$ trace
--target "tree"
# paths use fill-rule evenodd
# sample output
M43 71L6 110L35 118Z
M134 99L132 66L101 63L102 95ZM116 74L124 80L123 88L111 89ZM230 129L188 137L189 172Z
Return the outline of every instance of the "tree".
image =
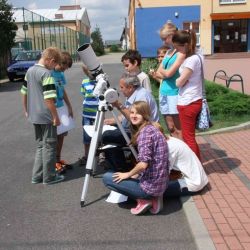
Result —
M99 56L105 54L104 48L104 44L103 42L101 33L99 27L96 27L94 31L91 34L92 44L91 44L93 49L95 52L97 56Z
M10 51L14 44L14 39L16 35L17 26L14 21L13 18L13 13L11 12L12 6L6 2L8 1L6 0L0 0L0 37L1 35L0 42L0 78L6 67L8 63L8 61L10 57Z

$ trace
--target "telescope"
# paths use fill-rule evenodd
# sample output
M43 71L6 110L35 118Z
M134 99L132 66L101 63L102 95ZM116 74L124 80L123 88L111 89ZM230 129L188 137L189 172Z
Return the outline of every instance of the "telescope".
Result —
M108 87L111 87L107 79L107 75L103 71L101 65L98 60L90 44L86 43L88 44L84 44L77 49L77 51L83 63L85 64L92 75L96 80L96 85L94 89L93 93L97 98L98 96L100 101L99 103L95 120L94 128L94 132L92 136L91 142L86 164L85 175L82 192L80 204L82 208L84 206L90 178L92 176L96 166L97 160L96 161L98 151L100 150L99 145L100 147L105 115L103 114L107 111L111 111L112 114L123 136L136 159L137 159L137 153L131 144L129 138L116 114L113 110L113 108L111 104L118 100L118 94L116 90Z
M96 85L94 89L93 94L98 97L99 97L100 100L105 100L110 103L115 102L118 98L118 94L116 90L114 89L107 89L111 86L110 85L107 79L107 75L103 72L101 65L96 56L94 50L93 52L92 46L88 43L86 43L79 47L77 50L78 53L82 62L86 65L91 74L96 80Z

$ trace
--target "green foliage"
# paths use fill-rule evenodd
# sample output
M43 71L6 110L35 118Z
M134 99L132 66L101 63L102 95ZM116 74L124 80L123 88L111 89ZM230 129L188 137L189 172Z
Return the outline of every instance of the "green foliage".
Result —
M7 0L1 0L0 3L0 32L1 36L0 43L0 54L1 56L6 54L7 51L9 53L11 48L14 46L14 39L16 34L17 26L14 21L12 15L13 17L13 13L11 11L12 6L7 3Z
M157 59L149 58L148 59L144 59L142 60L141 69L142 71L149 75L151 83L151 85L154 85L158 87L159 83L154 79L150 77L149 73L150 69L152 69L156 70L158 67L158 63Z
M206 96L209 106L210 111L214 125L211 129L216 129L224 127L236 125L240 123L250 121L250 96L241 93L230 89L223 86L206 80L205 84L206 92ZM158 66L156 59L143 59L141 70L148 74L150 69L156 69ZM158 103L158 96L159 86L157 81L151 79L152 92ZM160 122L166 132L167 131L164 120L163 121L162 116Z
M92 44L91 44L94 51L97 56L100 56L105 54L104 45L102 38L102 37L99 27L96 27L94 31L91 34Z
M110 52L116 52L120 51L118 46L116 45L111 45L110 50Z
M10 58L10 51L14 44L14 40L16 33L17 27L13 19L13 14L11 11L12 6L7 3L7 0L0 0L0 37L1 35L0 42L0 79L6 76L6 68L9 62Z
M241 116L246 115L250 115L250 96L231 90L223 86L210 82L206 82L206 93L207 99L209 103L210 113L211 111L212 116L218 116L223 117L225 118L230 116L239 118Z

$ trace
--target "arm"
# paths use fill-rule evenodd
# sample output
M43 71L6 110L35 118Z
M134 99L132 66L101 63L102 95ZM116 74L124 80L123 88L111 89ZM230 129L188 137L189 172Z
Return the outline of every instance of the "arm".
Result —
M23 107L25 114L26 117L28 117L27 106L27 95L26 94L22 94L22 101Z
M26 117L28 117L27 106L27 84L26 77L25 75L25 79L21 89L22 99L22 103L24 112Z
M64 100L68 108L69 116L71 116L73 119L73 112L72 107L67 94L64 88L64 94L63 98L64 96Z
M185 85L188 81L188 80L192 74L194 72L189 68L184 68L184 69L181 74L179 78L176 79L176 85L177 87L181 87Z
M113 174L114 182L118 183L125 179L131 178L133 176L142 172L148 167L148 163L144 162L141 162L137 163L135 167L131 170L128 172L123 173L119 172L117 172Z
M117 101L113 103L112 102L112 106L116 108L120 111L123 116L125 116L125 117L129 122L130 120L130 110L124 106L121 102Z
M185 59L185 55L181 53L178 52L177 57L175 61L172 66L168 69L164 69L162 63L161 66L157 71L156 74L157 77L168 78L172 77L176 72Z
M53 125L55 126L59 126L60 124L60 119L59 119L57 111L54 103L54 99L53 98L49 98L44 100L45 102L45 104L50 111L52 115L53 119Z

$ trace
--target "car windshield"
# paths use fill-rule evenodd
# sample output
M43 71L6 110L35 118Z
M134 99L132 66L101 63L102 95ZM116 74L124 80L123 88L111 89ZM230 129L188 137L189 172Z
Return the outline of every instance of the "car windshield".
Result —
M20 53L16 56L15 60L20 61L30 61L39 60L41 56L41 52L39 51L21 51L23 52L18 52Z

